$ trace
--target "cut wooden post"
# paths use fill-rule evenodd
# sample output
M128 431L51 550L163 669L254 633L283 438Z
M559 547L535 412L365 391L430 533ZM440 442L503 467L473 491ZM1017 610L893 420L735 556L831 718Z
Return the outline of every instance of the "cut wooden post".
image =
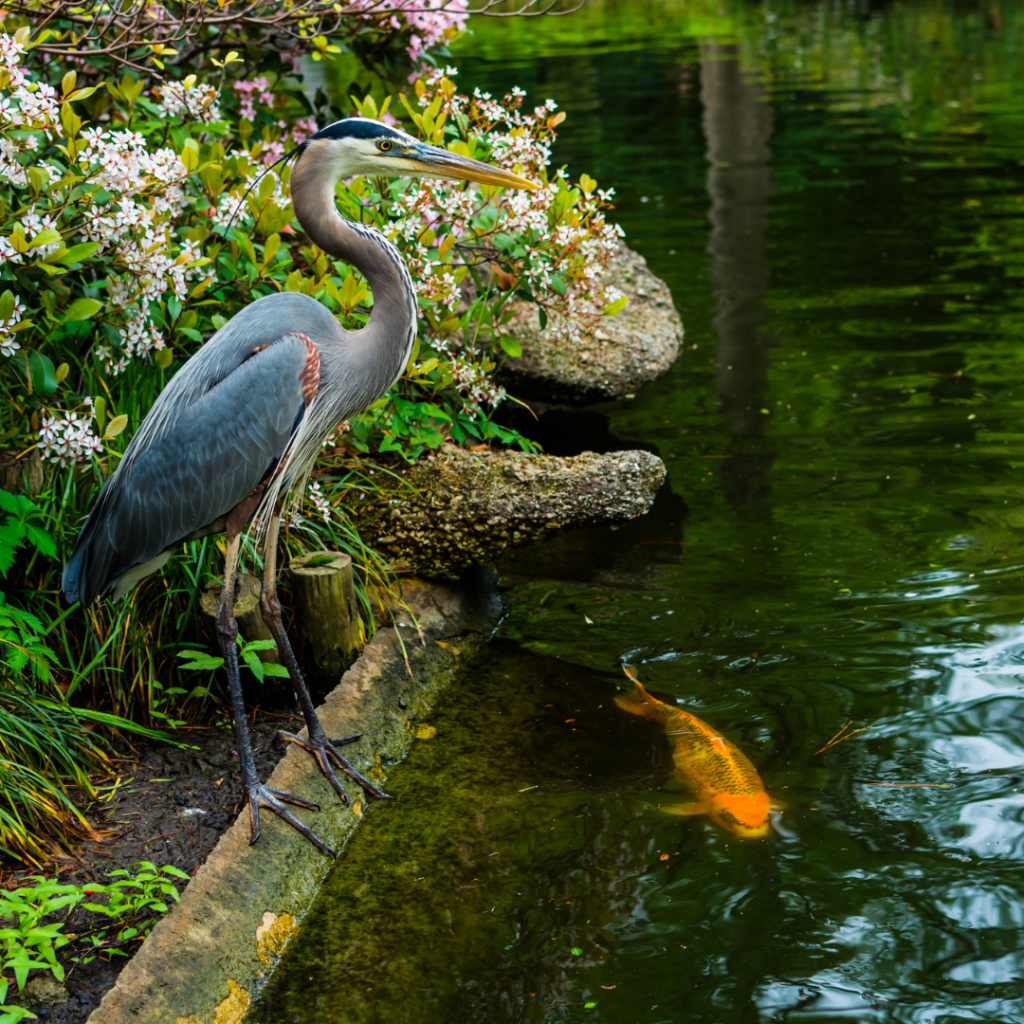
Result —
M342 674L351 666L361 647L359 617L350 555L334 551L321 551L305 554L292 560L289 567L295 616L295 629L299 642L299 656L308 677L333 686L337 684Z
M261 581L250 574L237 573L234 603L234 613L243 641L268 640L273 639L269 629L263 619L259 605ZM218 581L210 581L205 587L200 600L202 611L213 618L217 615L223 587ZM257 652L259 659L266 663L280 663L276 647Z

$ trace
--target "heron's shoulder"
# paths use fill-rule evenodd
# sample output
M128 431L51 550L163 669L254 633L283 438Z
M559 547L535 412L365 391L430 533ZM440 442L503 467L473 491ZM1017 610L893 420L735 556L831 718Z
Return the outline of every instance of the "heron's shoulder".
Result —
M257 349L272 344L286 335L299 333L308 336L317 346L340 335L340 326L330 311L315 299L301 293L278 293L258 299L241 310L213 335L204 344L181 368L168 385L163 394L172 394L179 400L188 395L193 400L228 376Z
M236 314L208 340L197 355L209 350L238 351L243 357L251 350L245 346L267 344L289 333L303 333L317 342L324 336L335 336L338 332L339 326L333 314L317 300L303 293L283 292L262 297L249 304Z

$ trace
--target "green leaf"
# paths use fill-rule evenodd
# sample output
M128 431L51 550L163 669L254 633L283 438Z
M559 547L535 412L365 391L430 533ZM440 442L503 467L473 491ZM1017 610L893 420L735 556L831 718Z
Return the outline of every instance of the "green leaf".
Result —
M94 402L94 416L101 436L104 431L106 420L107 405L106 400L103 396L98 396Z
M0 508L20 517L24 516L26 509L24 503L28 500L20 495L16 495L4 490L0 490Z
M50 245L61 245L63 240L59 232L51 228L46 228L40 232L28 243L30 248L35 248Z
M91 298L81 298L72 303L67 310L62 322L70 322L86 320L91 318L103 308L103 303Z
M607 305L603 311L603 315L610 316L614 316L621 312L626 306L628 303L628 296L623 296L615 301Z
M257 654L253 651L244 648L241 653L245 663L257 678L260 683L264 683L264 667Z
M271 650L276 650L276 642L272 639L265 639L246 642L243 649L250 651Z
M501 348L511 357L516 358L522 356L522 346L516 339L506 336L501 336L500 341Z
M113 439L120 435L126 427L128 422L128 416L125 414L121 414L112 418L107 425L107 428L103 435L103 439Z
M564 297L567 293L567 286L561 276L555 274L550 276L549 283L553 291L554 291L559 295Z
M99 244L94 242L77 244L72 247L64 254L56 257L51 257L51 261L65 265L83 261L94 253L99 249Z
M13 294L10 290L5 290L0 296L0 320L5 321L9 321L13 315L15 304L15 298Z
M269 676L285 678L289 678L289 672L284 666L274 663L264 663L263 667L265 675Z
M178 658L189 659L189 663L183 664L179 667L185 671L201 670L214 670L223 666L225 660L221 657L214 657L204 652L188 650L177 652Z
M46 356L38 352L32 352L29 356L29 371L34 392L45 397L56 391L59 385L56 376L55 368L51 360Z
M55 544L48 531L30 522L23 523L26 539L37 548L41 554L52 558L56 557L57 552ZM37 629L42 632L41 625Z
M423 403L420 407L423 414L438 419L448 422L451 422L451 415L436 405L429 403Z

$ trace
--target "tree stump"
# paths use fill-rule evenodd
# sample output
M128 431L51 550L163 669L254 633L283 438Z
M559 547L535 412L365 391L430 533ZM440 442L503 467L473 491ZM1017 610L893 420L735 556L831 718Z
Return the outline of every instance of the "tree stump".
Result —
M359 617L351 559L346 553L321 551L306 554L292 560L289 566L295 615L295 628L299 644L299 656L308 680L333 688L358 655L361 646Z
M34 498L43 490L46 483L42 458L38 450L23 455L19 458L17 449L0 449L0 489L13 494L24 494L30 498Z
M234 613L243 641L268 640L272 639L270 631L262 617L259 605L261 581L252 575L239 573L236 578ZM216 581L210 581L204 588L200 601L203 612L214 618L218 612L223 586ZM266 663L281 663L276 648L258 651L259 660Z

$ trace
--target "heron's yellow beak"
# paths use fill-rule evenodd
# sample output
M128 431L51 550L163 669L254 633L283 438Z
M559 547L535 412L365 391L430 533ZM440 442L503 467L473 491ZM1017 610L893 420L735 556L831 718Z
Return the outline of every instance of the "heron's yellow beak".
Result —
M405 155L404 161L410 172L421 176L454 180L466 180L503 187L538 191L542 186L519 174L430 145L420 144L414 152Z

